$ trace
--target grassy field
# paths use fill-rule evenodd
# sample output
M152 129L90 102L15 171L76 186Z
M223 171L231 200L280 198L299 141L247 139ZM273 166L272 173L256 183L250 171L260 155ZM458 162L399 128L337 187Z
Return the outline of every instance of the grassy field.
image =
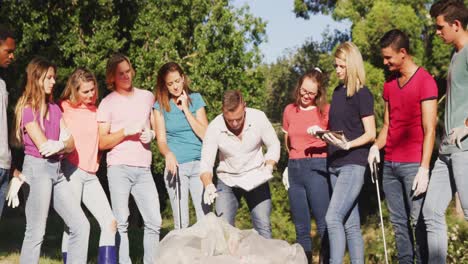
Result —
M5 208L0 224L0 264L19 263L19 254L24 233L25 221L24 215L21 209L15 209ZM364 197L361 201L370 204L371 211L361 210L362 229L365 245L366 263L384 263L384 251L377 209L375 202ZM273 209L271 219L274 238L278 238L293 243L295 238L294 228L290 216L286 193L280 184L274 182L271 186L273 197ZM448 211L447 221L449 228L448 232L449 236L448 263L468 263L468 223L462 218L456 216L452 204ZM42 247L41 264L57 264L62 263L61 252L61 239L63 228L62 220L51 210L48 221L46 233ZM134 263L142 263L143 250L142 248L143 230L141 226L141 220L134 215L130 217L129 235L131 256ZM88 263L96 263L99 234L99 228L97 222L90 215L91 230L88 257ZM390 263L397 263L395 244L387 210L383 202L383 208L386 231L386 238L390 256ZM245 204L243 202L236 219L236 225L243 229L251 228L250 216ZM173 227L173 222L170 207L165 205L163 216L163 224L161 232L161 240ZM318 253L317 246L319 242L313 225L311 234L314 238L314 261L318 260ZM191 221L195 220L193 209L191 207ZM344 263L349 263L347 256Z

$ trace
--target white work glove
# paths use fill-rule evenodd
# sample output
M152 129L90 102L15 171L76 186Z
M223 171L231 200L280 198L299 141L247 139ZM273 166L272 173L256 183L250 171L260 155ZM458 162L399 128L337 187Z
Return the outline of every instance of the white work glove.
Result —
M141 134L139 138L142 143L147 144L151 142L155 137L155 132L153 130L146 128Z
M68 131L67 129L60 129L59 140L63 142L68 140L69 139L71 135Z
M373 173L373 162L380 163L380 153L377 145L373 144L369 151L368 158L368 162L370 169L371 173Z
M132 124L125 127L123 133L124 131L124 136L132 136L142 132L142 125L138 125Z
M285 187L286 190L288 190L290 186L289 185L288 171L288 167L287 166L283 172L282 177L282 182Z
M324 133L323 139L328 143L336 146L344 150L349 150L351 146L350 147L350 142L348 141L344 135L343 135L342 139L339 139L336 137L331 133L326 133L325 135Z
M308 128L307 127L307 132L309 135L316 136L316 133L319 131L323 131L323 130L320 126L316 125L315 125L313 126L312 126Z
M415 177L413 182L412 189L414 191L413 196L416 197L426 192L428 186L429 180L429 169L423 168L424 167L419 167L418 171Z
M205 187L204 195L203 196L203 200L205 204L210 205L214 202L215 198L218 196L216 186L212 183Z
M20 205L19 204L18 192L20 188L24 182L24 179L21 173L17 177L13 177L10 182L7 194L6 199L8 206L13 207L11 208L15 208Z
M39 149L40 154L45 157L49 157L62 151L63 149L64 151L65 146L64 142L59 140L58 141L54 140L48 140L40 146Z
M461 142L467 135L468 137L468 127L464 125L463 126L457 127L452 129L449 134L449 140L450 144L454 144L459 148L461 149Z

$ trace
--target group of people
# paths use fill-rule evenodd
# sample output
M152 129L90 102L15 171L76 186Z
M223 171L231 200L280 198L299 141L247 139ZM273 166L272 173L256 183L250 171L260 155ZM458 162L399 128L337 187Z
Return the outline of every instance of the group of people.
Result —
M25 181L29 186L26 202L26 228L19 263L38 263L49 209L51 203L65 224L62 242L63 259L65 263L86 263L90 226L81 206L81 201L98 222L101 230L97 263L131 263L128 236L129 196L133 196L144 222L144 263L153 263L157 257L161 220L158 192L151 171L152 156L150 144L154 139L165 160L164 181L168 191L176 229L189 227L189 195L199 220L210 211L214 201L216 213L233 226L242 196L246 199L255 230L265 238L272 238L270 218L272 206L269 182L280 156L280 142L272 125L262 111L248 107L240 91L230 90L223 94L221 114L208 123L203 96L190 90L188 77L178 63L168 62L159 69L154 93L133 87L134 68L127 56L117 53L109 58L106 69L106 85L111 92L97 106L98 90L96 78L88 69L78 68L70 75L59 101L53 99L57 67L42 57L33 58L26 68L27 78L23 93L16 104L12 136L16 144L23 147L25 156L22 171L10 167L11 157L8 141L7 116L8 95L4 81L0 79L0 193L13 208L19 204L18 191ZM455 48L448 72L444 133L437 160L430 172L436 127L438 88L432 76L412 60L409 36L396 28L381 36L380 47L384 65L392 73L383 86L383 97L385 104L383 126L377 137L375 124L373 95L367 87L363 59L357 46L350 42L340 44L334 54L334 66L340 83L333 91L331 102L327 103L324 74L318 67L308 71L299 79L294 92L294 101L284 109L282 126L285 146L289 156L288 165L282 177L287 191L298 244L302 246L310 263L312 258L311 217L315 218L321 242L320 262L342 263L347 244L351 263L364 263L364 242L361 234L358 197L364 184L367 166L380 163L381 149L385 148L382 183L394 231L399 263L445 263L447 252L446 210L454 192L458 191L465 216L468 220L468 182L462 174L468 170L468 90L468 10L461 2L450 0L441 0L433 5L430 12L435 21L437 35ZM0 66L6 69L13 60L16 46L13 34L1 25L0 30ZM106 151L107 174L110 196L110 204L96 175L101 151ZM0 198L0 211L5 202ZM8 187L10 171L13 176ZM217 160L216 177L214 171Z
M314 217L322 241L320 257L332 263L342 263L347 244L351 263L364 263L364 246L361 233L357 198L364 183L364 177L368 164L372 174L381 157L380 149L384 149L382 184L395 236L398 263L445 263L447 255L447 228L445 220L445 213L454 193L458 191L465 217L468 221L468 182L464 174L468 169L468 33L468 10L461 1L441 0L432 5L430 13L435 20L436 33L445 43L454 45L454 51L448 71L444 129L438 157L430 173L430 164L436 135L438 87L432 76L412 60L409 37L398 29L390 30L381 37L380 46L383 63L392 74L383 85L384 113L383 125L377 137L375 125L372 93L365 87L365 71L361 55L357 47L351 42L342 43L334 53L336 74L341 83L333 92L330 105L326 103L321 70L316 68L306 73L299 79L295 92L295 101L284 109L283 126L285 144L289 154L288 168L283 174L283 182L288 190L289 200L298 242L302 245L309 259L312 251L310 232L311 213Z

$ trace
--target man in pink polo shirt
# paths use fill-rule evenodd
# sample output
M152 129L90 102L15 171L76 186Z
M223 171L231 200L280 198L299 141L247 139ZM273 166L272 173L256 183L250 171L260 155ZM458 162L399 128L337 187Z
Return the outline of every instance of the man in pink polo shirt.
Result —
M132 82L134 71L128 58L121 54L114 54L107 63L106 76L106 83L112 92L103 99L99 106L97 117L100 138L99 145L100 150L110 150L107 154L108 177L112 208L117 221L118 238L116 244L119 250L119 263L124 264L131 263L127 232L129 211L128 202L131 193L144 220L144 263L153 263L157 250L161 221L158 193L150 169L152 156L149 144L154 137L154 133L150 128L150 120L154 97L151 92L133 87Z
M432 76L424 69L415 64L409 52L410 42L406 34L399 30L395 29L386 33L380 40L381 51L384 62L393 75L384 83L383 96L385 103L384 124L376 140L369 153L368 160L371 166L374 161L380 162L379 149L385 148L385 156L383 170L383 187L390 215L390 219L394 228L399 263L415 263L426 263L426 234L421 214L422 206L429 179L429 171L430 161L434 144L437 108L438 88ZM415 232L416 246L413 245L413 232Z

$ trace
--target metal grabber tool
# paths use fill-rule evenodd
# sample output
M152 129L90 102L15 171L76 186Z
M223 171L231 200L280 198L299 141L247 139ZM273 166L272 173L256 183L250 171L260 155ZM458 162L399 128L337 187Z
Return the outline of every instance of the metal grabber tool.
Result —
M371 178L373 183L375 183L377 192L378 203L381 227L385 254L385 263L388 264L388 255L386 241L384 223L383 219L381 202L378 178L378 169L377 162L374 160L372 163L373 169L373 173L371 173Z

